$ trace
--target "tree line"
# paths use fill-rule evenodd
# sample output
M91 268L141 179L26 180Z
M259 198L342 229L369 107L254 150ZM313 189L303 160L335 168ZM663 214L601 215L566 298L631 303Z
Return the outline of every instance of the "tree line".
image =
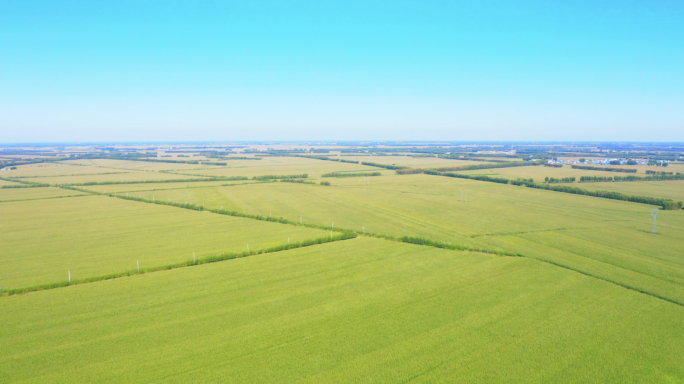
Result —
M634 195L629 195L618 192L606 191L599 190L593 191L571 186L557 185L546 183L538 183L521 180L513 180L497 177L492 177L480 175L469 175L450 172L441 172L434 170L425 170L426 174L469 179L507 184L532 188L549 190L559 192L590 196L618 200L661 206L665 210L674 210L681 209L684 204L680 201L674 201L671 199Z
M621 176L609 177L587 176L580 176L580 183L597 182L626 182L649 181L657 181L680 180L684 180L684 174L680 173L675 174L670 174L652 175L643 177L637 176Z
M356 173L348 173L334 172L330 172L332 173L327 173L322 175L321 177L334 177L338 178L351 177L355 177L376 176L381 176L381 172Z
M577 180L576 179L575 177L553 178L555 177L546 177L545 180L546 183L573 183Z
M584 166L580 165L572 165L571 167L574 169L592 170L599 171L618 172L631 173L635 173L638 171L635 169L618 168L608 167Z

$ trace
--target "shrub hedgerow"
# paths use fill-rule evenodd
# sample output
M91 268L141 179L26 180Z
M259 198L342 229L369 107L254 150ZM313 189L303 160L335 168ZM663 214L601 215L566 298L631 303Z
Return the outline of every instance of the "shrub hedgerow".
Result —
M348 173L334 172L330 172L332 173L327 173L320 176L323 177L334 177L338 178L351 177L355 177L376 176L381 176L381 172L356 173Z
M361 162L362 165L370 166L388 169L395 170L406 169L410 167L392 165L382 164L370 162Z
M580 165L572 165L571 167L574 169L592 170L601 171L618 172L631 173L635 173L638 171L635 169L618 168L608 167L584 166Z

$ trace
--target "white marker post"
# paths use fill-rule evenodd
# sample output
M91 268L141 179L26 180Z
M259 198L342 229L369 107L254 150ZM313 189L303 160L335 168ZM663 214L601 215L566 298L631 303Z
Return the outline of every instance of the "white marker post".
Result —
M302 218L300 215L300 224L303 224Z
M247 245L248 253L250 251L249 244L248 242Z
M71 275L70 270L68 270L68 274L69 282L71 282Z
M138 258L137 260L137 267L138 273L140 271L139 260Z

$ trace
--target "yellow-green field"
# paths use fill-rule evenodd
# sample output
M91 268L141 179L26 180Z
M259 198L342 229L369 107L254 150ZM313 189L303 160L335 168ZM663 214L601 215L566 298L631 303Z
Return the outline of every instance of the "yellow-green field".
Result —
M118 160L100 159L95 159L91 160L77 160L66 162L67 163L71 163L90 166L101 167L112 169L127 170L153 171L168 170L179 170L220 168L221 166L206 165L198 164L172 163L138 161ZM190 158L174 158L170 160L184 161L185 160L200 161L205 160L195 157ZM164 158L160 158L159 160L164 160ZM209 161L216 161L214 160L206 160Z
M478 164L484 164L487 162L464 160L453 160L434 157L422 157L400 156L342 156L338 158L347 160L376 163L380 164L400 166L415 168L428 168L451 167ZM336 158L338 157L332 156L330 158Z
M229 161L227 167L98 159L18 166L12 175L32 176L19 180L51 183L53 187L0 189L0 304L1 382L513 382L518 383L577 382L684 382L684 333L684 210L659 211L656 234L652 234L652 212L657 206L473 180L424 174L398 175L392 170L347 163L295 157L265 157L261 160ZM683 181L576 183L572 186L683 200ZM535 166L465 171L514 179L592 175L623 176L628 174ZM400 156L357 156L362 161L426 168L486 163ZM333 242L197 265L185 263L227 253L283 246L322 238ZM259 182L253 176L305 174L309 183ZM381 172L375 177L321 178L329 172ZM333 221L336 230L350 229L349 240L330 239ZM246 176L251 180L207 181L202 176ZM57 184L114 183L86 186L87 191L59 188ZM73 280L98 277L99 281L66 286L70 271ZM279 223L238 216L242 214L290 220ZM201 208L230 210L232 215L195 210ZM178 263L175 269L149 271L145 269ZM640 168L661 171L678 171L673 166ZM137 269L138 259L144 273L116 277ZM11 291L44 284L40 291Z
M611 182L589 183L582 183L581 187L586 189L595 190L602 190L622 192L628 194L670 198L679 201L684 201L684 180L668 180L666 181L653 181L631 182Z
M570 383L585 382L676 382L684 380L680 357L684 349L684 308L577 273L532 260L517 258L500 258L403 244L374 239L360 239L152 274L3 298L0 333L3 343L0 371L7 382L69 382L87 378L91 381L139 382L156 381L179 382L470 382Z
M326 236L328 232L318 230L175 208L101 196L85 197L4 203L0 203L0 215L3 219L0 228L0 241L3 245L2 259L4 267L0 271L0 280L2 288L17 288L67 280L69 268L73 278L83 278L120 272L137 268L136 260L140 260L141 267L150 267L190 260L194 251L198 257L224 252L246 250L248 242L252 250L287 243L312 238ZM77 191L61 190L68 193ZM47 188L27 188L38 190Z
M86 194L82 192L51 187L42 187L40 188L0 188L0 202L5 202L23 200L48 199L61 197L78 196ZM9 220L11 219L5 216L4 220Z
M197 179L202 179L202 177L180 175L151 171L131 171L124 173L116 173L112 174L106 173L83 175L77 176L41 177L43 176L23 179L22 180L37 182L41 183L58 184L78 184L90 182L128 182L133 181L162 180L174 180Z

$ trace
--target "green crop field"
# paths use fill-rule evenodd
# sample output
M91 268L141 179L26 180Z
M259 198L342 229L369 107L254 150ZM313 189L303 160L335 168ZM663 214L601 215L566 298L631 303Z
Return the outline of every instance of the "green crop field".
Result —
M152 183L127 183L119 184L97 185L89 185L85 186L81 185L76 185L75 188L85 188L88 190L94 190L104 191L105 189L110 193L116 192L121 193L141 191L166 190L205 187L214 186L235 185L257 183L261 181L255 180L231 180L209 181L203 181L205 178L198 178L188 177L188 179L193 179L193 181L174 182ZM130 195L133 196L132 192Z
M433 157L422 157L400 156L342 156L341 159L390 165L402 166L414 168L427 168L450 167L478 164L485 164L488 162L465 160L456 160ZM331 158L336 158L335 156L331 156Z
M552 265L521 258L503 258L402 244L376 239L359 239L152 274L3 298L0 335L3 341L0 370L7 382L65 382L88 378L100 381L133 382L159 381L184 382L522 382L610 382L635 383L684 380L680 357L684 349L684 308Z
M679 278L684 277L684 260L679 256L684 242L684 216L679 212L662 211L660 217L661 228L656 243L650 233L652 206L471 180L423 175L369 177L371 185L363 185L363 177L334 180L332 186L277 183L138 192L144 198L185 202L259 215L281 217L321 225L334 224L340 228L397 236L422 236L472 247L527 253L592 274L596 263L602 263L601 277L610 278L632 287L656 291L662 296L684 303L684 286ZM559 240L573 230L572 240L593 251L581 256L582 262L578 263L575 255L555 257L546 244L535 244L532 251L508 240L539 236L554 239L562 249L571 249L566 241ZM461 190L467 193L467 201L460 202ZM644 241L654 243L640 249ZM674 282L670 276L677 276Z
M66 280L69 268L73 278L83 278L137 269L136 260L140 260L141 267L151 267L190 260L194 251L198 257L222 252L246 250L248 242L252 250L287 243L289 237L292 242L324 236L329 233L318 230L181 209L99 196L87 196L74 198L5 203L0 203L0 241L3 245L2 259L3 265L0 276L3 288L15 288L56 282ZM47 188L27 188L41 191ZM67 193L76 191L60 190Z
M382 171L378 168L356 164L333 161L328 161L298 157L265 157L261 160L238 160L230 161L228 166L212 169L183 171L184 174L204 175L213 176L247 176L249 177L267 175L276 175L307 174L311 177L320 177L321 174L332 172L367 172Z
M669 198L680 201L684 200L684 180L668 180L666 181L650 181L628 182L610 182L588 183L582 183L582 188L594 190L600 190L615 191L629 194Z
M149 171L172 170L206 169L219 168L222 166L205 165L199 164L172 163L137 161L119 160L101 159L94 159L92 160L77 160L66 162L67 164L71 163L99 167L107 169L132 170ZM202 161L206 159L195 157L189 158L174 158L169 160L180 161ZM205 160L208 161L216 161L214 160Z
M86 195L82 192L50 187L43 187L41 188L4 188L0 189L0 202L5 202L24 200L47 199L62 197L77 196ZM5 217L4 220L11 220L11 217Z
M16 180L50 183L51 187L0 188L0 323L3 352L0 356L0 382L482 382L684 382L681 360L684 344L684 210L660 210L656 234L652 234L652 211L659 206L482 181L425 174L397 175L394 170L341 162L290 156L267 156L260 160L229 160L226 166L148 162L102 158L19 165L1 176L22 176ZM683 200L682 181L576 183L572 186ZM534 166L461 171L511 179L626 174ZM483 164L487 162L399 156L339 156L343 159L426 168ZM255 176L308 174L303 183L254 180ZM374 177L321 177L331 172L348 173L380 172ZM674 164L667 168L641 166L638 176L646 170L676 171ZM213 180L206 177L241 176L247 180ZM0 185L23 185L2 180Z

